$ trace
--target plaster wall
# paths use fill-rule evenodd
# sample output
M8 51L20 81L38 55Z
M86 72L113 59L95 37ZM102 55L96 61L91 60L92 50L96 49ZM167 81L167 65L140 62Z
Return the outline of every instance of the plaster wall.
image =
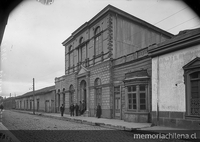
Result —
M152 59L152 111L157 111L157 103L159 107L159 111L170 111L185 112L186 108L185 97L185 91L184 76L184 71L182 67L188 63L192 60L197 57L200 57L200 45L196 45L191 47L163 55L156 57Z

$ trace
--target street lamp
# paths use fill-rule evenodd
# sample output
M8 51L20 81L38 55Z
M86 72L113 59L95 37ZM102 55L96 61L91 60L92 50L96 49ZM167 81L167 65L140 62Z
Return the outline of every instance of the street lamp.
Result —
M35 114L35 101L34 103L35 97L35 84L34 86L35 82L33 77L33 114Z

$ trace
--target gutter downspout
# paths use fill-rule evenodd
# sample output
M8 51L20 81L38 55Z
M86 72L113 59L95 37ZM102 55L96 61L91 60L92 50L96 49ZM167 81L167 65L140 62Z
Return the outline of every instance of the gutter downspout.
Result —
M157 64L157 122L156 122L158 126L159 124L159 94L160 96L159 91L160 90L159 87L160 89L159 82L160 82L159 79L159 57L158 55Z

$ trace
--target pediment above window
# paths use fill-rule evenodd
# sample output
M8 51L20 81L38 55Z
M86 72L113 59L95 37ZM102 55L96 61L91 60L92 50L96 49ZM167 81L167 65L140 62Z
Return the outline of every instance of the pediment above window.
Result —
M85 67L81 65L81 69L79 70L78 75L86 74L90 71L89 70L85 68Z
M191 61L184 66L183 67L184 70L186 70L198 68L200 67L200 57L197 57Z
M143 81L141 82L145 81L145 82L150 78L148 73L147 70L139 70L141 71L129 72L131 73L127 73L126 72L124 81L125 83L132 82L137 82L140 81L138 82Z

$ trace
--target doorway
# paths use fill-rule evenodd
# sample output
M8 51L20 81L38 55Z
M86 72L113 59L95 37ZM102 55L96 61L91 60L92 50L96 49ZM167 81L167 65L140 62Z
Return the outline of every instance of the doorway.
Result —
M116 86L118 87L114 87L114 118L117 119L121 119L121 99L120 94L121 96L120 91L120 86Z
M86 82L85 80L82 80L80 84L80 91L81 89L80 94L81 92L80 97L80 101L84 102L83 101L85 102L85 108L87 111L87 104L86 106L87 102L87 95Z

